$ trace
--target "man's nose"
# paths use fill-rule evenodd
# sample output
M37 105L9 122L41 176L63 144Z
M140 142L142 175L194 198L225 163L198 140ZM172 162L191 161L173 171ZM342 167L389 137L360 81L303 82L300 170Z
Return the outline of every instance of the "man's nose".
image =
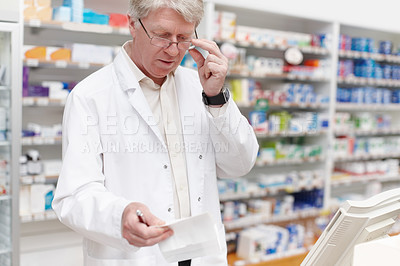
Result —
M174 56L178 55L179 54L178 43L176 42L171 42L171 44L166 49L166 51L169 55Z

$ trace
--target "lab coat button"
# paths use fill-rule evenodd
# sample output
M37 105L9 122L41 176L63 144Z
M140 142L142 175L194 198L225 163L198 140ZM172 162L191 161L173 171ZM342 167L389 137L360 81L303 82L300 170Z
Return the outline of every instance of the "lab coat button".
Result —
M202 155L199 155L199 159L202 159L203 158Z
M168 212L171 212L173 210L170 208L168 208Z
M199 203L201 201L201 197L199 197L198 200Z
M169 167L166 165L164 165L164 169L167 169Z

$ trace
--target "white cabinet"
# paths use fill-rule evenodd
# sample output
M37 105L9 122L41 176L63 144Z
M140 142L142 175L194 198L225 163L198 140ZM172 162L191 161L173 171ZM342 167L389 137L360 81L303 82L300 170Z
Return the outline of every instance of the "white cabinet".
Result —
M19 184L18 180L19 172L19 137L21 116L20 105L21 79L21 70L22 68L20 63L21 37L20 25L17 23L0 22L0 265L18 265L19 257L19 231L18 198Z

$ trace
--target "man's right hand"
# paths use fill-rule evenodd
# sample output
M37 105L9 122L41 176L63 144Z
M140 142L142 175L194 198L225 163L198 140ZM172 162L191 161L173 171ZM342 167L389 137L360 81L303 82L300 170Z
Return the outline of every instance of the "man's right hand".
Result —
M132 245L137 247L152 246L170 237L173 233L172 229L166 228L153 227L151 226L162 225L166 223L159 219L151 213L147 207L143 204L137 202L133 202L128 205L125 209L122 216L122 236ZM140 220L137 214L137 210L140 210L143 214L143 220Z

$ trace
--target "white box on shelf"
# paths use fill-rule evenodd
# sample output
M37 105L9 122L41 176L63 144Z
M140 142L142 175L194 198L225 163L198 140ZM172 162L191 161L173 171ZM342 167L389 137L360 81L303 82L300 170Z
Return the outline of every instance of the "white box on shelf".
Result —
M62 163L62 161L60 160L43 160L42 163L43 163L44 173L45 176L58 176L61 171Z
M72 45L72 61L77 62L93 63L102 64L107 64L111 62L112 62L114 49L112 47L97 45L85 44L75 43L73 44Z

